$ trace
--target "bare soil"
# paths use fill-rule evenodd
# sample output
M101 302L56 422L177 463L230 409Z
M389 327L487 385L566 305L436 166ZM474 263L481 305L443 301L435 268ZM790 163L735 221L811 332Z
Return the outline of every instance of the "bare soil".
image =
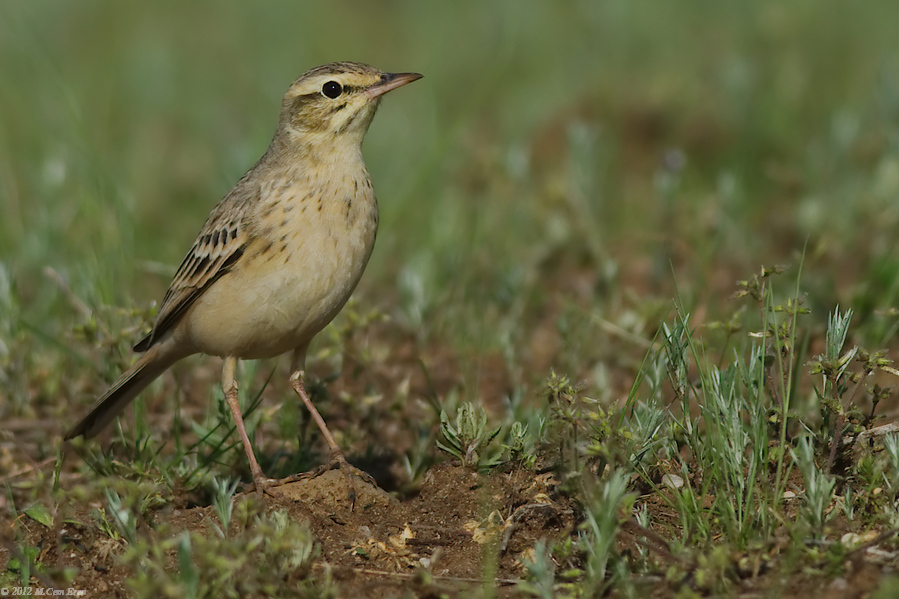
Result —
M494 572L499 596L511 596L514 582L525 575L522 559L533 559L533 547L540 538L549 540L571 534L576 522L576 506L555 492L553 475L518 472L483 475L458 466L442 465L430 469L419 494L403 502L374 486L354 477L355 505L350 503L348 482L343 473L335 469L317 477L271 489L269 494L260 498L255 492L238 495L236 502L262 502L262 511L284 510L292 519L306 524L314 534L321 558L337 585L339 597L395 597L410 589L416 596L463 595L481 585L484 572ZM73 516L56 534L34 521L26 525L33 544L42 548L40 562L61 567L73 567L79 571L71 586L89 591L87 596L128 597L132 594L124 581L134 574L119 562L123 544L113 542L93 526L77 526L74 521L89 522L88 512ZM186 530L208 535L219 520L213 507L175 509L170 506L156 513L147 533L164 524L167 535L174 536Z
M306 524L313 534L320 557L312 572L322 577L326 568L339 597L450 597L483 596L486 583L497 597L521 597L514 584L527 576L526 563L534 560L534 546L542 539L552 541L576 535L580 512L577 504L560 492L553 474L522 470L481 474L454 464L441 464L430 469L418 494L402 501L374 486L354 477L355 503L351 504L347 477L336 469L315 478L273 488L269 494L243 493L236 496L236 503L250 502L261 512L285 511L291 519ZM813 591L825 598L861 598L870 596L884 577L895 572L895 558L890 553L865 550L849 554L836 573L825 566L785 574L787 566L777 561L784 545L796 541L785 536L772 539L770 545L741 556L730 556L730 561L740 566L726 568L734 597L806 597ZM87 590L87 597L132 597L126 580L134 574L120 559L126 546L101 533L96 526L75 524L90 521L87 506L82 513L74 513L54 531L25 518L21 523L30 544L41 549L38 561L48 567L78 569L71 588ZM688 587L704 595L699 563L683 566L692 557L666 555L664 550L650 550L650 558L658 567L656 574L643 577L637 585L648 597L673 598ZM142 535L174 537L185 530L210 536L219 520L211 505L179 509L168 504L143 525ZM638 506L649 510L654 532L661 540L679 534L676 515L660 494L642 496ZM618 535L617 550L627 556L635 556L648 539L638 530L626 524ZM675 565L688 572L686 578L666 579L665 567ZM177 556L172 552L172 568L177 567Z
M244 492L235 499L267 514L281 510L310 529L320 556L311 574L332 579L339 597L416 597L524 596L514 585L528 574L525 564L534 560L536 544L577 537L583 508L559 487L554 455L543 456L537 469L512 467L484 474L449 462L432 466L414 489L403 479L400 459L414 443L416 429L435 426L433 409L423 398L439 398L460 387L459 357L439 348L421 349L407 339L392 339L376 326L371 338L392 348L390 352L375 350L376 341L369 342L369 362L357 357L365 352L346 352L344 375L331 383L322 411L332 430L349 431L344 448L357 465L374 476L388 492L355 479L356 501L352 504L346 478L338 471L273 489L269 497ZM77 572L70 586L87 591L86 597L133 597L126 582L135 572L121 560L127 546L102 533L92 518L103 500L79 498L74 490L83 478L78 459L66 460L61 487L69 493L52 529L24 516L16 522L1 522L0 569L5 569L17 546L37 547L36 561L48 572L70 568ZM722 572L730 596L749 597L866 597L899 568L896 554L887 550L889 540L849 553L843 562L800 565L784 563L785 547L800 541L783 532L743 555L729 555ZM0 495L1 513L21 512L33 486L45 487L54 464L45 441L65 424L48 417L5 421L0 439L0 469L10 492ZM646 547L646 532L624 526L618 537L616 551L630 561L643 551L648 566L636 586L646 597L667 598L690 592L709 594L700 561L713 547L699 548L691 555L667 555L664 546ZM187 531L209 536L219 519L208 499L177 490L141 523L140 533L161 541ZM641 494L635 509L647 509L652 532L662 541L684 538L683 524L662 493L634 484L632 489ZM502 359L487 353L478 364L483 404L494 414L503 412L502 399L513 385ZM207 410L205 392L218 376L217 364L190 364L191 377L186 377L182 412ZM558 340L553 328L537 326L527 344L535 373L550 369ZM170 430L173 418L165 403L151 398L146 404L153 430ZM405 389L401 409L385 399L347 402L343 398L370 398L379 389ZM610 375L616 388L626 389L634 377L628 366L617 364ZM265 394L290 398L285 376L273 376ZM835 518L826 537L833 542L845 533L866 535ZM557 573L581 564L577 557L556 563ZM44 576L34 586L66 587ZM877 410L896 418L895 402ZM178 568L177 555L172 550L171 569ZM375 456L363 451L375 445L380 452ZM9 530L21 535L15 542L9 541ZM271 475L290 473L265 469ZM273 422L267 432L274 438Z

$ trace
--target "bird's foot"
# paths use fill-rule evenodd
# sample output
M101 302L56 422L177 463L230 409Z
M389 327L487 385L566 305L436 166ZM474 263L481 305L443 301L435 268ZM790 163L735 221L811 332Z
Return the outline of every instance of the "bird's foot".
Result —
M260 474L259 476L254 476L254 482L242 486L242 492L249 493L255 491L260 498L266 495L272 497L276 496L270 490L274 488L292 482L289 477L282 479L272 479Z

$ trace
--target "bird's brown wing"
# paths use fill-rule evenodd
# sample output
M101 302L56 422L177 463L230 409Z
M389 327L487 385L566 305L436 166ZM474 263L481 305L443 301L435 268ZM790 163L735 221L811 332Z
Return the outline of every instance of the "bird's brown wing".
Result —
M250 239L244 217L247 213L247 205L258 199L258 188L251 189L246 183L246 176L213 210L190 250L182 262L164 297L151 332L133 347L135 351L146 351L163 335L176 324L187 310L214 282L227 273L241 257Z

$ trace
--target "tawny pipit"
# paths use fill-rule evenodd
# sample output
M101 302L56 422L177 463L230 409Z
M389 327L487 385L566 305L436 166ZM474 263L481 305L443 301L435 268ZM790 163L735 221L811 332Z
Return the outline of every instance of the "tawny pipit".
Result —
M270 147L256 164L214 208L176 274L162 302L152 331L133 348L145 354L94 404L85 417L68 432L65 439L95 436L142 390L177 361L195 353L224 357L223 390L247 456L257 492L274 483L265 477L255 457L241 416L235 372L237 360L268 358L293 351L290 383L311 413L330 448L331 462L347 472L352 470L302 385L307 349L311 339L335 317L356 287L373 249L378 223L378 206L361 153L361 144L383 94L422 77L415 73L384 73L363 63L339 62L313 68L295 81L283 99L278 126Z

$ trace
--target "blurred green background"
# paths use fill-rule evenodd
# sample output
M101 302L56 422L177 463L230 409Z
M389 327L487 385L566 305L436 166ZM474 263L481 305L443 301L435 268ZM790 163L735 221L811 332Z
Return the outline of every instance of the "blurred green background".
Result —
M91 344L72 347L71 331L85 322L65 288L111 328L121 325L103 306L145 307L160 297L208 211L268 147L283 92L305 69L334 60L358 60L386 70L421 72L426 78L386 98L365 142L364 153L381 203L382 225L372 263L357 292L361 304L381 310L421 345L449 346L466 361L494 351L517 381L544 377L551 365L582 374L621 355L619 338L607 336L608 325L649 338L677 289L689 309L718 318L732 309L725 298L761 264L799 264L805 247L802 284L821 319L839 301L866 317L896 304L899 217L899 2L679 1L346 2L312 3L41 1L0 3L0 377L14 414L28 414L57 391L87 399L64 381L77 370L91 392L99 388L95 371L82 372ZM887 342L893 328L872 320L875 342ZM64 279L62 286L44 271L48 266Z

